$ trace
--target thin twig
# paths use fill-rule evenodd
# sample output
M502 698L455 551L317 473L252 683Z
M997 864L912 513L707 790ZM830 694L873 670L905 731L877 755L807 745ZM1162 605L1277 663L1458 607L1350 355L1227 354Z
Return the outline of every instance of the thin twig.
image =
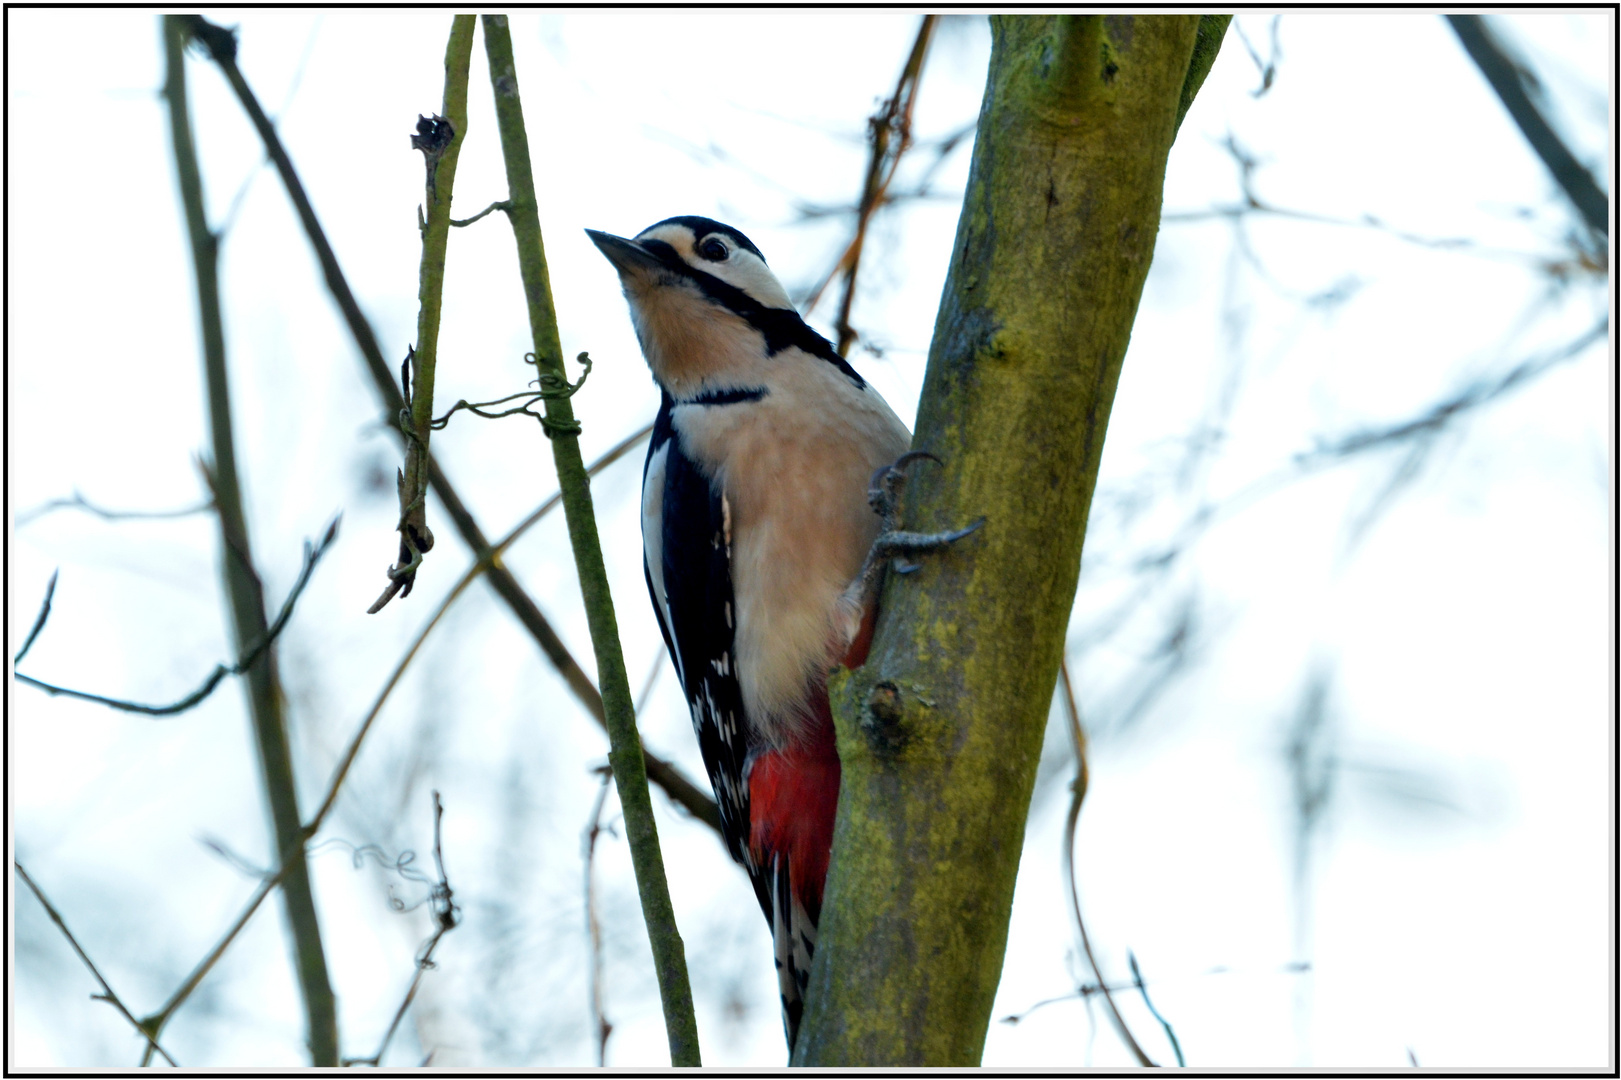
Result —
M612 766L604 766L596 770L601 776L602 781L583 840L584 852L585 904L588 939L591 957L590 968L590 1008L593 1028L597 1041L597 1064L599 1068L605 1066L606 1045L614 1027L603 1011L603 977L601 928L597 913L594 874L594 858L597 840L602 829L600 819L612 782Z
M213 510L213 501L209 500L197 505L169 511L120 511L107 509L93 504L75 489L73 496L51 500L33 509L17 515L15 526L19 528L51 512L62 509L79 509L109 521L138 520L159 520L179 518L206 512Z
M170 1065L178 1068L177 1062L158 1042L155 1034L134 1017L115 992L68 928L63 918L18 860L14 862L15 871L29 887L84 964L102 988L102 994L91 996L109 1003L146 1039L149 1049L161 1054Z
M1023 1012L1010 1014L1001 1018L1000 1022L1012 1026L1019 1024L1034 1012L1049 1005L1070 1001L1084 1001L1106 989L1098 983L1085 983L1072 992L1040 1000L1027 1007ZM1134 989L1134 985L1128 984L1106 988L1113 993L1123 993Z
M156 1036L160 1034L168 1022L220 959L267 897L281 882L291 859L282 859L280 870L264 878L237 919L211 950L198 964L159 1010L143 1019L138 1026ZM141 1061L143 1067L150 1063L151 1046Z
M469 218L463 219L450 219L450 225L454 227L467 227L495 211L506 211L510 209L510 204L507 200L492 202L488 207Z
M1034 1012L1047 1006L1070 1001L1082 1001L1090 1004L1090 999L1105 989L1097 983L1085 983L1072 992L1040 1000L1027 1007L1023 1012L1010 1014L1001 1018L1001 1022L1012 1026L1021 1022ZM1276 969L1279 974L1301 974L1311 971L1310 962L1290 962ZM1235 969L1222 965L1211 968L1198 974L1202 976L1233 974ZM1118 985L1108 988L1113 993L1125 993L1137 988L1135 980L1132 984Z
M1087 747L1066 659L1061 662L1060 674L1069 732L1076 761L1076 777L1072 784L1072 797L1066 820L1062 854L1063 874L1068 887L1072 911L1084 951L1117 1032L1141 1065L1145 1067L1155 1067L1155 1063L1147 1056L1133 1036L1118 1009L1093 953L1081 913L1074 864L1074 845L1077 822L1088 784Z
M807 314L815 307L827 282L842 272L843 280L841 300L835 326L838 335L837 352L845 355L857 336L850 324L858 271L868 228L874 214L887 200L888 190L895 177L901 159L912 144L911 127L919 77L938 16L930 14L922 17L916 37L893 94L869 121L869 160L859 204L854 235L826 280L808 298L805 308Z
M272 121L279 123L291 106L300 88L325 16L318 15L312 26L281 106L272 117ZM229 234L246 197L262 169L270 160L267 154L247 175L232 200L218 231L222 238Z
M1366 214L1359 218L1346 218L1277 206L1258 198L1240 203L1213 206L1205 210L1168 212L1162 215L1162 222L1168 224L1189 223L1221 219L1236 220L1255 214L1342 228L1370 228L1408 244L1440 251L1453 251L1545 268L1555 265L1546 256L1510 249L1482 245L1471 239L1458 237L1434 237L1400 229L1371 214Z
M1128 962L1133 976L1134 984L1149 1011L1162 1026L1171 1045L1179 1067L1185 1067L1186 1063L1178 1040L1171 1025L1159 1012L1151 1000L1133 953L1128 950Z
M50 614L53 597L60 569L54 570L50 578L38 613L30 631L20 649L14 656L14 668L28 653L44 626Z
M1380 449L1409 440L1412 436L1436 433L1457 416L1480 408L1517 389L1560 364L1573 359L1590 347L1607 338L1609 327L1609 318L1603 317L1586 332L1566 344L1525 359L1499 376L1477 378L1415 417L1392 424L1368 428L1331 439L1319 439L1317 447L1296 455L1294 464L1302 468L1334 462L1363 452Z
M240 675L249 670L273 643L288 623L296 603L316 564L336 537L340 516L330 524L319 545L313 548L305 541L304 564L276 619L261 637L232 665L219 664L195 691L176 702L166 705L151 705L103 696L50 684L21 673L15 673L16 679L54 696L61 695L92 702L122 711L154 716L171 716L188 710L205 700L226 677ZM50 607L49 591L38 620L16 661L20 660L43 626ZM55 579L54 572L50 589L54 591Z
M1315 447L1296 453L1290 463L1247 483L1217 503L1205 503L1196 509L1163 547L1137 560L1138 570L1154 572L1157 579L1164 579L1174 563L1205 531L1267 497L1316 472L1350 462L1361 456L1437 437L1450 423L1495 402L1581 354L1608 336L1609 322L1606 316L1583 334L1565 344L1525 359L1498 376L1478 376L1455 392L1409 419L1318 438ZM1153 581L1128 597L1086 635L1087 642L1108 637L1133 611L1140 610L1155 587Z
M320 828L333 806L351 767L380 712L430 632L448 610L451 605L479 574L482 564L468 571L446 597L423 627L396 665L350 742L334 771L325 795L316 813L305 826L306 837L312 837Z
M638 694L634 706L637 716L641 717L660 675L665 667L665 648L660 648L656 655L645 679L641 690Z
M1276 77L1278 61L1281 55L1279 40L1279 25L1281 21L1281 15L1274 15L1270 27L1271 46L1268 59L1264 61L1249 40L1243 29L1242 25L1235 20L1232 24L1245 48L1248 52L1261 77L1261 85L1251 93L1251 97L1258 98L1270 91Z
M435 932L419 947L412 980L375 1054L370 1057L345 1059L343 1065L367 1065L379 1067L381 1059L415 997L425 972L434 968L432 956L442 938L459 924L459 906L453 902L453 894L444 868L441 839L441 823L443 808L438 790L432 793L434 809L434 854L439 877L432 889L429 900L436 924Z
M657 976L672 1066L685 1067L702 1064L685 953L670 898L616 619L593 508L592 497L581 454L572 402L561 396L545 403L549 439L596 661L610 745L610 755ZM530 153L510 33L506 16L484 15L483 29L511 207L506 216L513 228L537 368L557 380L566 379L539 218Z
M1483 245L1469 238L1429 236L1400 229L1371 214L1348 218L1274 205L1262 197L1256 189L1256 177L1262 162L1230 133L1220 144L1237 165L1240 197L1238 202L1196 211L1172 211L1161 214L1161 223L1185 223L1224 219L1237 223L1252 215L1261 215L1340 228L1372 228L1404 243L1439 251L1451 251L1535 266L1548 273L1563 273L1568 264L1553 261L1548 256ZM1579 257L1583 266L1599 273L1599 264L1586 252ZM1265 272L1246 245L1243 252L1265 277Z

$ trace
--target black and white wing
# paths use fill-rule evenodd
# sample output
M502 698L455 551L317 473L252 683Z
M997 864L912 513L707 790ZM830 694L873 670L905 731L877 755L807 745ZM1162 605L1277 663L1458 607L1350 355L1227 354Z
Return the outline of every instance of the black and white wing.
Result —
M686 453L672 421L673 400L666 394L654 430L644 473L643 500L644 569L656 614L686 696L703 759L716 797L728 850L748 871L767 919L772 915L767 868L756 867L749 850L748 729L735 665L733 585L731 576L729 510L724 496Z

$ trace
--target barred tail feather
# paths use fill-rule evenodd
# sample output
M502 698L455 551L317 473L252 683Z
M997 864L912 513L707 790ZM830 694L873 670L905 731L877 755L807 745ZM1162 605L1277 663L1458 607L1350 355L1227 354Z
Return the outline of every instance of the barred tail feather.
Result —
M790 875L790 860L780 853L773 859L772 888L772 931L786 1037L791 1053L803 1013L804 997L808 984L817 935L817 926L796 895Z

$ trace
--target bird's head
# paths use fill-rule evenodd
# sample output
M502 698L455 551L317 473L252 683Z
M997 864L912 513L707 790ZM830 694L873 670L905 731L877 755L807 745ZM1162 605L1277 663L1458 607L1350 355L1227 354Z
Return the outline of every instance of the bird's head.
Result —
M791 323L802 325L785 290L773 275L759 249L738 229L704 217L680 216L658 222L631 239L587 229L589 237L618 271L642 350L657 380L673 391L721 380L776 350L777 328Z

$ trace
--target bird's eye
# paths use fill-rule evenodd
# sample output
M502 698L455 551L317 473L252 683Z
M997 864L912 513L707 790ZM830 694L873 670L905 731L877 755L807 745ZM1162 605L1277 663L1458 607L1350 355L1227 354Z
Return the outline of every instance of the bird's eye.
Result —
M726 246L721 240L710 236L699 245L698 251L701 256L711 261L723 261L730 255Z

